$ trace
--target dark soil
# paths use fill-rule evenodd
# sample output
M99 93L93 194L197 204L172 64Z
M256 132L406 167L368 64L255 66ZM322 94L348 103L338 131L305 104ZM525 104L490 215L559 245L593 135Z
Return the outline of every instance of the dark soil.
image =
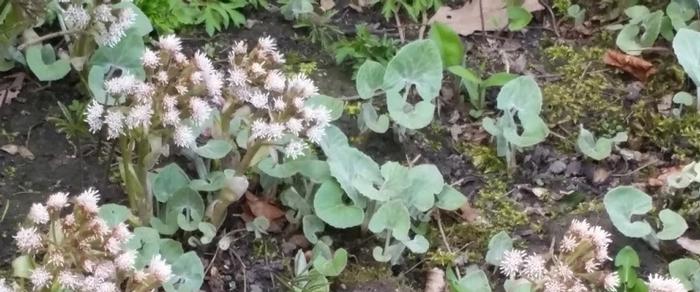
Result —
M34 154L34 159L23 158L18 154L12 155L0 150L0 229L2 233L0 239L0 262L4 267L13 259L15 250L12 237L17 227L26 217L28 210L32 203L44 201L51 192L66 191L74 195L89 187L94 187L100 191L103 202L122 201L124 197L120 187L108 181L107 167L99 163L96 155L85 155L81 162L74 147L70 145L63 134L58 133L54 125L46 120L46 116L61 116L57 101L68 105L72 100L82 98L78 91L65 83L61 83L47 87L37 87L34 82L25 79L25 85L18 98L0 108L0 146L9 144L24 145ZM96 151L96 146L85 141L82 148L83 154Z

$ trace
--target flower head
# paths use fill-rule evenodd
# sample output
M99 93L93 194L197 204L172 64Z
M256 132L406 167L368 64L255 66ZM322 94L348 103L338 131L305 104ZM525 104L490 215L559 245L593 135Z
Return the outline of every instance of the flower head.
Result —
M299 157L304 156L304 152L303 152L307 147L306 143L305 143L301 141L296 141L296 140L288 143L284 149L285 156L288 158L292 159L296 159Z
M525 252L521 250L516 249L512 249L505 252L501 261L500 266L501 273L510 278L514 278L519 272L525 256Z
M195 137L190 127L185 125L180 124L175 127L174 136L174 142L177 146L185 148L192 146L195 142Z
M160 255L155 255L151 260L146 271L150 274L155 277L158 282L163 283L167 282L170 278L172 273L171 266L166 263L161 257Z
M135 259L136 261L136 253L132 250L127 250L127 251L121 254L115 258L115 262L117 269L121 270L122 271L130 271L134 269Z
M89 188L81 193L75 200L78 207L87 212L93 214L97 213L99 209L98 202L100 198L99 193L95 188Z
M34 252L41 248L43 245L41 236L37 231L36 227L21 227L14 237L17 247L21 252L29 253Z
M51 275L45 268L41 267L37 267L32 270L30 277L30 280L35 290L39 290L47 286L52 278Z
M102 116L104 112L104 107L100 104L97 101L93 100L86 109L86 115L85 119L88 124L90 132L93 133L97 133L101 128L103 123L102 120Z
M157 67L160 63L160 59L157 53L149 49L145 49L143 53L142 60L143 65L148 68L153 68Z
M527 278L531 280L538 280L542 279L546 270L546 261L542 256L538 255L530 255L524 259L524 264L522 270L522 275Z
M68 206L68 193L62 192L58 192L49 196L46 203L47 207L52 210L60 210L63 208Z
M604 286L605 290L612 292L617 291L617 288L620 284L620 278L616 271L611 273L607 274L604 279Z
M46 224L49 220L50 218L48 210L43 204L38 203L34 203L31 207L29 212L28 217L33 223L38 224Z
M678 279L671 277L666 277L659 274L651 274L648 279L649 280L648 284L649 292L683 292L687 291L682 283Z
M170 34L170 35L161 36L158 42L158 46L162 49L174 54L180 53L182 48L181 44L181 40L175 35L174 34Z

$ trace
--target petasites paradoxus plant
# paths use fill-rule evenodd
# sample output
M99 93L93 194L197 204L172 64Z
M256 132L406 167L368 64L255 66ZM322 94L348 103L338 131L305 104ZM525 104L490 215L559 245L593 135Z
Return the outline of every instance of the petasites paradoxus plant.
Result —
M652 11L646 6L642 5L638 5L627 8L624 12L630 18L629 23L623 26L617 37L616 42L617 46L628 54L633 55L640 55L643 51L652 48L660 35L667 40L672 41L676 32L686 29L692 29L696 30L700 29L700 21L696 20L692 21L696 17L698 9L697 3L693 1L675 0L669 3L664 12L663 10Z
M126 38L135 38L140 39L152 31L152 27L147 17L130 1L118 1L113 2L74 0L45 3L38 1L30 6L38 12L31 18L26 12L27 7L13 3L18 1L4 1L10 3L7 7L9 12L0 13L0 24L5 17L6 21L0 30L7 31L7 35L0 37L0 59L12 59L27 66L41 81L51 81L61 79L73 69L83 74L84 79L87 79L87 68L91 66L88 62L98 52L114 48ZM35 31L36 25L47 23L52 19L47 16L55 16L60 30L50 32L40 36ZM115 56L110 56L110 60L120 60L122 64L128 61L138 64L140 55L121 52ZM64 38L64 47L55 48L46 41L60 37ZM0 64L0 72L12 67L12 61L5 64ZM108 65L97 60L98 67ZM23 42L17 44L18 39Z
M673 41L673 48L679 62L684 69L691 80L695 83L696 87L700 87L700 32L684 28L679 31ZM697 90L696 95L697 97L695 101L697 111L700 111L700 90Z
M406 248L416 253L425 253L430 245L424 235L415 232L417 224L430 220L429 214L436 209L455 210L465 203L466 199L461 193L445 182L437 167L429 164L405 166L396 162L387 162L381 167L368 156L348 144L347 138L337 127L331 126L327 130L326 135L320 145L327 157L328 167L331 177L322 182L313 196L313 212L319 221L336 228L349 228L359 226L376 234L384 239L384 245L375 247L373 251L374 258L379 261L396 263Z
M0 290L7 291L122 291L150 291L162 287L167 291L194 291L199 289L203 282L203 266L198 256L193 252L185 253L179 243L169 239L161 239L156 231L146 227L137 227L132 232L125 222L133 217L127 207L113 204L98 206L99 194L95 189L89 189L70 200L67 193L60 192L50 195L45 204L37 203L33 204L29 212L27 221L14 236L18 249L22 254L12 262L13 277L22 280L17 282L27 286L9 290L4 281L0 281ZM73 207L71 213L64 212L72 203Z
M429 125L433 118L435 110L434 99L438 96L442 83L442 76L443 67L440 49L432 39L413 41L401 48L386 66L374 61L368 60L358 70L356 81L356 87L360 98L364 101L358 121L362 129L370 129L375 132L384 133L389 127L389 117L399 126L409 129L419 129ZM388 114L378 114L373 104L373 97L384 95Z
M494 137L496 141L497 151L498 155L506 158L510 170L515 167L515 155L520 148L533 146L545 140L549 133L549 129L544 121L540 116L540 112L542 107L542 95L539 87L533 77L529 76L521 76L505 84L497 97L497 109L502 111L502 116L495 119L486 116L482 121L482 125L486 131Z
M652 198L641 190L631 186L620 186L609 191L605 196L603 201L607 212L612 222L616 229L626 236L634 238L643 238L652 244L661 240L674 240L680 237L687 230L688 226L684 218L677 213L669 209L664 209L659 212L658 216L663 228L657 233L646 220L632 220L633 216L641 216L645 215L652 210Z
M580 151L586 156L596 160L602 160L610 156L613 148L617 144L627 141L628 137L626 132L620 132L611 138L602 137L596 140L593 134L581 125L579 135L577 139L577 145Z

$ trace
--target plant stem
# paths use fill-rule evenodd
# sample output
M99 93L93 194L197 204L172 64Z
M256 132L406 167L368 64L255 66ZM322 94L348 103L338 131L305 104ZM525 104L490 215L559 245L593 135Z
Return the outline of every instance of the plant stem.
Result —
M248 149L238 165L237 165L236 169L236 173L239 174L243 174L247 169L250 165L249 165L252 161L253 158L257 152L263 145L262 143L256 143L251 146L248 147Z
M22 44L17 47L17 51L21 51L27 47L44 41L52 38L59 37L72 34L80 33L83 31L79 30L75 29L76 30L60 31L51 33L38 37L40 38L32 39Z

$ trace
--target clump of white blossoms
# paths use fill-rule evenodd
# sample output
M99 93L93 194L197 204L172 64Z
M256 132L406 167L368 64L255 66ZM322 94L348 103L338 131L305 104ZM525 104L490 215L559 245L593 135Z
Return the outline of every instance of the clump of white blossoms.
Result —
M146 71L146 77L143 81L128 73L108 80L104 83L105 91L120 103L115 106L105 106L94 101L87 108L86 119L92 133L96 133L106 126L108 140L122 136L145 137L150 133L160 133L172 136L174 143L181 147L192 147L195 142L192 126L204 124L211 116L217 103L221 102L221 90L223 85L222 74L214 68L209 58L199 52L191 58L186 57L181 51L180 39L172 35L161 37L157 44L158 50L146 49L143 53L142 62Z
M127 6L117 7L111 1L101 0L95 1L74 0L70 1L59 1L60 15L67 30L85 32L90 34L98 45L113 47L126 35L126 31L133 25L136 18L136 12Z
M303 151L309 147L305 142L319 143L325 134L325 130L331 120L331 114L329 109L321 105L307 105L307 98L318 94L318 90L313 81L303 74L295 74L291 76L286 76L282 73L281 68L285 61L284 56L277 50L276 41L269 37L261 37L258 41L256 46L249 50L247 43L243 41L235 42L228 58L227 83L224 91L223 116L230 115L244 106L251 109L252 115L249 120L251 128L251 134L252 144L259 143L265 143L278 146L287 157L294 159L303 155Z
M672 277L667 277L657 274L653 274L648 276L648 292L684 292L689 291L685 287L680 280Z
M154 257L145 269L139 271L134 267L138 252L126 249L126 243L133 235L126 224L120 223L114 226L110 226L98 216L99 204L99 193L91 188L72 199L73 211L62 217L60 213L71 204L67 193L60 192L51 195L45 204L34 204L29 211L27 224L19 228L14 237L18 251L29 257L33 265L28 282L32 291L53 291L58 288L68 291L148 291L159 288L170 278L172 268L158 256ZM0 284L0 291L14 291L18 289L6 290L10 287L2 280Z
M559 244L559 254L550 256L535 254L527 255L525 251L515 249L505 252L500 265L500 270L502 274L512 279L521 278L531 282L537 287L534 291L557 292L569 291L576 292L591 291L591 287L598 287L608 291L616 291L620 283L620 279L616 272L610 272L602 270L603 265L610 260L607 249L611 242L610 234L599 226L592 226L585 221L573 220L568 230Z

